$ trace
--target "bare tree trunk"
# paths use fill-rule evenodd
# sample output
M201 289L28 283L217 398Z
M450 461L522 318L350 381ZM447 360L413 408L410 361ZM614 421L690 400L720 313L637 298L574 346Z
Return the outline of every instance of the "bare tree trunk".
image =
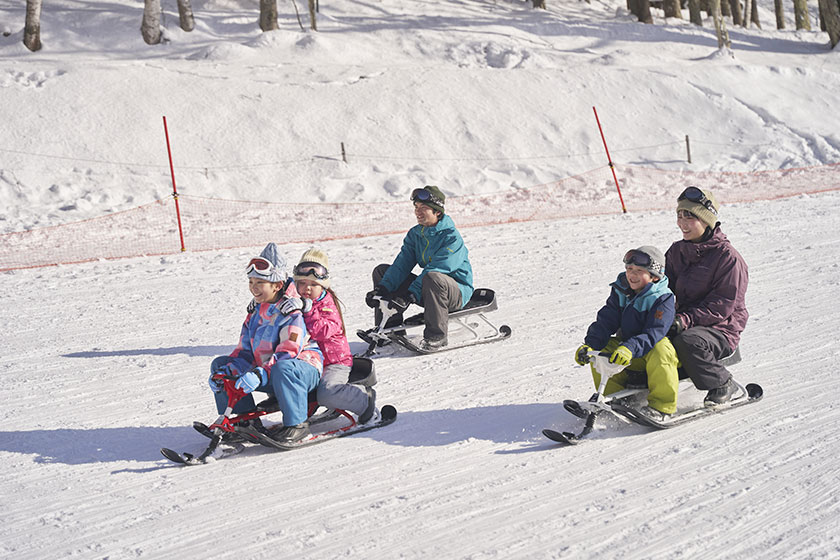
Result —
M798 30L811 30L810 18L807 7L807 0L793 0L794 8L796 28Z
M702 27L702 15L699 0L688 0L688 4L691 23Z
M761 29L761 27L757 5L757 0L753 0L751 6L750 18L752 23L759 29Z
M829 35L831 47L835 48L840 41L840 1L836 0L819 0L820 13L825 23L826 30Z
M737 26L742 24L743 19L741 7L740 0L729 0L729 6L731 9L731 13L733 25ZM723 0L721 1L727 1Z
M40 50L42 46L40 39L40 24L41 0L26 0L26 14L23 41L24 45L32 52Z
M260 14L259 25L261 30L265 32L278 29L277 17L278 17L276 0L260 0Z
M683 19L681 11L680 0L663 0L663 6L664 14L666 18L672 18Z
M726 0L722 0L721 5L721 12L723 17L732 17L732 14L730 2ZM707 12L711 18L713 15L711 9Z
M532 7L536 9L546 9L546 4L545 0L532 0Z
M638 12L637 16L639 21L648 24L652 24L653 20L650 9L650 0L637 0L636 4Z
M751 0L744 0L743 15L741 25L745 28L749 28L750 19L749 15L751 14L752 4Z
M776 21L777 29L785 29L784 10L782 0L774 0L774 5Z
M316 13L317 9L316 4L316 0L309 0L308 5L309 3L309 12L311 24L311 28L313 31L317 31L316 18Z
M177 2L179 13L179 21L181 29L187 32L191 32L195 27L195 23L190 1L191 0L177 0Z
M725 22L721 13L720 5L722 0L712 0L712 5L713 17L715 25L716 34L718 39L718 48L721 49L725 48L728 49L731 47L731 42L728 35Z
M160 43L161 38L160 23L161 8L160 4L160 0L145 0L143 17L141 25L141 34L144 40L147 44L152 45Z

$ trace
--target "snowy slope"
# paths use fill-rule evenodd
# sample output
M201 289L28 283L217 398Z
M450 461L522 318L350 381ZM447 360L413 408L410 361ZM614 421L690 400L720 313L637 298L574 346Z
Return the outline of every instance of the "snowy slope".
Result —
M188 426L193 419L213 420L212 398L205 382L209 360L233 347L248 296L240 271L247 251L131 260L4 273L0 319L6 328L0 366L5 383L0 450L4 510L0 533L4 558L84 557L358 558L710 557L817 558L838 555L837 423L840 410L827 382L835 369L839 237L835 226L840 194L726 207L724 226L751 265L750 322L742 344L745 360L733 370L739 380L762 383L767 396L760 403L659 434L629 425L600 426L589 443L573 448L558 448L540 436L540 428L578 429L581 423L559 407L562 398L586 398L592 390L586 369L574 367L571 355L605 296L624 248L650 242L663 246L677 238L671 212L469 229L465 232L480 283L498 289L501 307L494 319L514 327L511 341L429 357L390 356L377 360L379 402L396 404L402 414L392 427L284 455L258 447L206 466L179 469L157 455L160 445L199 452L207 442ZM362 280L381 257L394 251L399 237L326 244L333 257L337 291L348 303L347 324L361 326L369 321ZM702 396L686 389L680 397L685 404ZM294 256L304 247L287 246Z
M189 424L216 417L206 379L211 358L232 350L249 300L242 264L269 239L255 239L253 248L0 272L0 377L3 381L0 438L0 558L673 558L831 558L840 556L840 470L836 458L840 409L831 390L837 362L840 192L723 206L723 228L750 265L749 321L735 377L764 386L765 399L754 405L658 434L617 422L599 426L585 445L560 449L539 434L543 427L574 431L581 424L558 404L565 398L587 398L593 390L587 369L575 367L571 356L604 299L626 249L649 243L664 249L679 237L672 209L464 229L478 284L497 290L500 307L492 319L514 328L510 341L425 357L392 354L377 360L379 402L397 405L400 418L388 428L286 454L255 448L209 465L181 469L160 457L160 446L197 452L207 443ZM837 53L827 52L825 33L772 30L771 3L760 3L764 31L731 29L735 59L716 53L713 31L658 17L655 27L635 24L619 2L550 2L546 13L516 2L322 2L319 34L299 32L290 4L281 3L281 31L258 33L254 2L194 1L198 27L191 35L177 31L174 3L164 3L169 44L147 48L138 33L142 3L57 0L43 7L43 51L28 54L21 45L21 7L0 3L0 104L0 229L14 231L91 217L166 197L171 188L160 116L167 115L181 191L198 196L280 201L404 201L416 185L435 181L451 196L523 188L604 165L591 107L597 105L616 161L665 169L756 171L840 162ZM363 300L373 266L395 256L401 235L325 243L350 332L371 322ZM692 134L693 165L685 163L683 135ZM286 243L284 253L293 260L307 247ZM685 388L680 402L693 403L703 394ZM340 141L350 148L347 166L338 157ZM683 185L675 185L661 205L673 201Z

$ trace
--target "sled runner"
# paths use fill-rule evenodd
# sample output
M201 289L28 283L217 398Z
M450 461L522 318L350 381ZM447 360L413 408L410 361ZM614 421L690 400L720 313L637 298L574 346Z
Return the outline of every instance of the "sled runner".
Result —
M651 428L664 429L683 424L701 417L722 412L729 409L756 402L763 397L763 389L759 385L751 383L743 386L733 381L738 389L730 400L723 404L712 406L704 406L679 412L662 421L655 420L641 413L639 407L647 393L647 389L626 389L604 396L603 392L608 378L622 371L625 367L609 363L609 356L591 350L588 354L590 360L595 360L595 369L602 375L597 392L587 401L564 400L563 407L574 415L587 421L580 434L543 429L543 435L556 442L565 445L575 445L593 429L596 416L606 411L626 420ZM741 361L740 351L737 347L732 353L721 361L726 366L731 366ZM693 388L693 383L680 383L687 389ZM681 380L687 379L681 371Z
M497 327L484 315L498 308L494 290L482 288L475 290L471 299L464 308L449 313L448 330L448 344L438 350L428 350L420 347L423 337L424 317L422 313L408 318L401 324L391 327L384 327L390 318L399 313L399 309L389 300L380 296L376 296L382 316L379 326L371 329L357 331L357 336L370 345L359 357L368 357L376 354L376 348L393 342L416 353L425 354L433 353L503 340L511 335L511 328L506 325Z
M309 423L313 433L302 440L292 443L275 440L272 436L282 428L282 424L256 429L251 421L280 410L276 400L272 397L258 404L255 411L236 415L232 411L235 404L246 394L234 387L236 376L220 375L228 396L228 405L224 413L210 426L197 422L192 425L198 432L210 438L211 442L205 451L198 456L187 453L180 453L168 448L161 448L162 455L173 462L185 465L205 464L210 457L215 459L237 453L244 448L241 442L256 443L279 450L288 450L385 426L396 420L397 412L393 406L385 405L367 424L359 424L351 414L343 410L327 410L315 415L319 408L315 390L309 393ZM349 379L350 383L371 388L377 381L373 360L354 357ZM334 425L339 419L343 419L339 426ZM223 442L226 447L219 447Z

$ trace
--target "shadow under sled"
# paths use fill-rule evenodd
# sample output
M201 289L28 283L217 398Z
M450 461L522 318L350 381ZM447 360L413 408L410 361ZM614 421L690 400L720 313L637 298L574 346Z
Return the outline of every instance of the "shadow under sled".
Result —
M283 427L281 423L259 431L239 432L236 426L247 425L251 420L280 411L276 398L272 397L258 404L254 411L236 415L232 413L233 406L246 394L234 387L236 376L219 375L224 383L224 388L228 395L228 406L225 411L214 423L209 426L199 422L194 422L193 427L200 433L211 439L211 443L201 455L195 456L189 453L180 453L167 448L160 449L163 456L174 462L185 465L192 465L205 463L209 457L218 458L239 452L244 448L236 443L231 449L220 449L219 445L226 434L236 434L240 440L282 450L292 449L385 426L395 421L398 411L391 405L383 406L378 416L361 426L349 412L337 409L328 409L316 414L320 406L317 401L317 390L309 393L308 421L311 427L328 426L327 430L315 431L309 436L295 443L281 442L271 437ZM353 364L349 378L349 383L366 387L373 387L377 382L374 363L369 358L353 358ZM341 425L334 427L329 424L343 417L347 421Z
M400 312L388 299L377 297L379 308L382 312L382 319L379 325L371 329L357 331L357 336L368 344L368 348L359 357L368 357L376 354L376 348L393 342L413 352L420 354L428 354L503 340L511 336L512 330L508 325L495 326L484 314L497 310L498 306L494 291L486 288L480 288L475 290L471 299L462 309L450 312L447 332L448 344L436 350L427 349L420 346L424 324L424 317L422 313L410 317L400 324L392 327L385 327L390 317Z

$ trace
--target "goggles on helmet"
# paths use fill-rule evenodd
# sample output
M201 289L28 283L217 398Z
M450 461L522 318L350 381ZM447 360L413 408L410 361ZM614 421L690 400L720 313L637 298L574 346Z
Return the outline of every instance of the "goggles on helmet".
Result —
M413 202L427 203L431 203L442 207L444 206L444 202L424 188L417 188L412 191L410 199Z
M251 259L246 267L246 275L253 271L263 276L270 276L274 272L275 268L271 262L262 257L255 257Z
M678 202L685 199L702 205L716 216L718 213L712 202L699 188L692 186L685 188L682 194L679 195Z
M319 280L325 280L329 278L329 273L326 267L319 263L309 262L302 262L295 266L293 272L295 276L312 276Z

